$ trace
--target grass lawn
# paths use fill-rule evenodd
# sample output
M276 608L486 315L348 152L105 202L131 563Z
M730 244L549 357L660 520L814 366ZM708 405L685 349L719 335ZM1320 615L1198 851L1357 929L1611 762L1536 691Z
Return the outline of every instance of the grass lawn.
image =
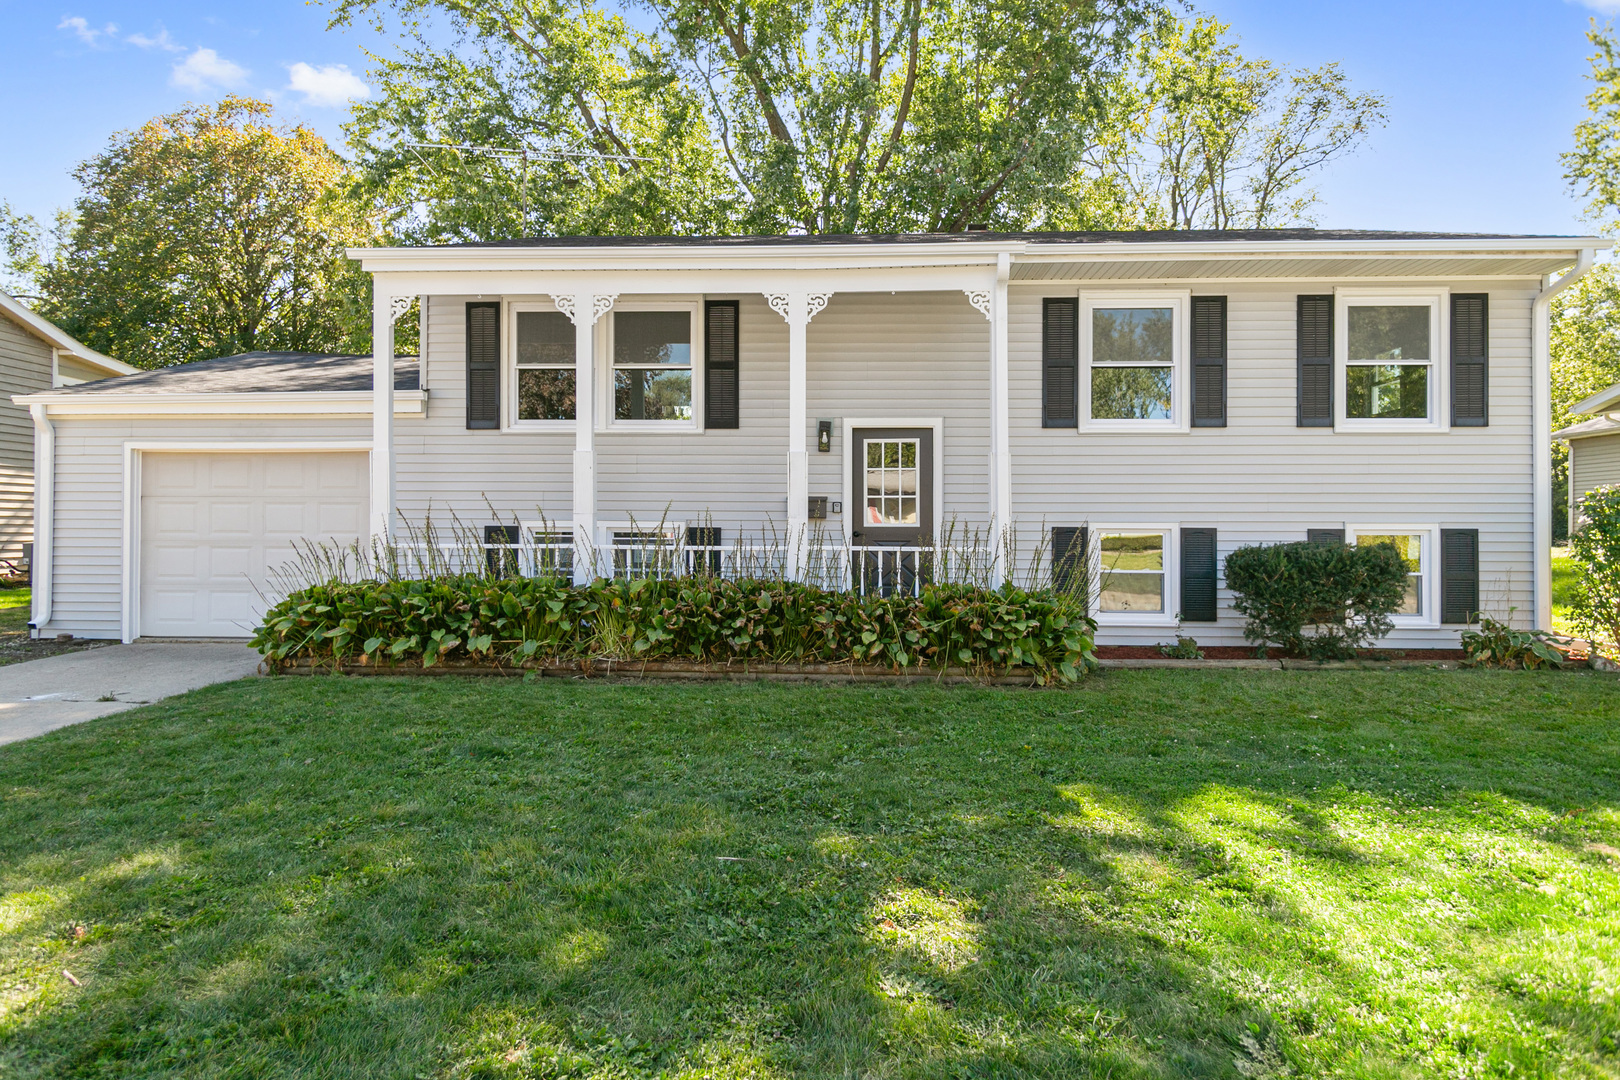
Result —
M1595 673L1392 672L1112 672L1073 692L435 680L269 679L226 685L0 749L0 1076L8 1077L1235 1077L1612 1077L1620 1074L1620 683Z
M31 589L26 587L20 588L0 589L0 633L26 633L30 615Z
M1578 562L1570 556L1570 549L1566 547L1554 547L1551 552L1552 592L1552 631L1579 636L1579 632L1571 619L1570 607L1578 574Z

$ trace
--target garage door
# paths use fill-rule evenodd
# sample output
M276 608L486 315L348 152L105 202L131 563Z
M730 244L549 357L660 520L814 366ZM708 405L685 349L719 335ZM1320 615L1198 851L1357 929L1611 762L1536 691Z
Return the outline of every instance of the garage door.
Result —
M269 571L294 559L294 540L332 540L345 544L358 540L367 523L368 456L363 453L146 453L141 464L139 635L149 637L236 637L249 635L265 608L259 592L270 590Z

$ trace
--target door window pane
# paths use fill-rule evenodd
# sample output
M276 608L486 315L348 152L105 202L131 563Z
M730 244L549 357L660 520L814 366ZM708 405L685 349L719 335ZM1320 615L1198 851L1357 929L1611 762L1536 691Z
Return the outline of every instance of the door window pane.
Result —
M1105 612L1164 612L1164 533L1114 533L1101 536L1101 582L1098 610Z
M868 440L865 444L865 524L872 526L915 526L918 522L919 468L919 441L915 439L895 439L891 440Z

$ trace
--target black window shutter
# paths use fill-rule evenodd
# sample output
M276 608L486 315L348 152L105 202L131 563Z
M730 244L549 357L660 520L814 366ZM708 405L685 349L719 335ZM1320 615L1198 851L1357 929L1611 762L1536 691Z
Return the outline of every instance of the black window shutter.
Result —
M1451 326L1450 330L1452 426L1488 426L1488 294L1456 294L1451 297Z
M498 429L500 420L500 303L472 302L467 304L466 356L467 362L466 429Z
M1213 528L1182 528L1180 532L1181 548L1181 618L1183 622L1217 622L1217 530Z
M1046 298L1044 302L1042 370L1043 394L1043 428L1077 427L1078 298Z
M1307 529L1307 539L1309 543L1322 545L1341 544L1346 543L1346 530L1341 529Z
M705 428L736 429L740 426L738 300L716 300L705 303Z
M1088 573L1087 553L1088 541L1088 527L1054 527L1051 531L1053 588L1061 592L1073 592L1083 601L1087 599L1088 587L1087 577Z
M1297 426L1332 426L1334 422L1333 351L1334 339L1333 316L1334 301L1332 296L1302 295L1297 298Z
M1479 606L1479 533L1477 529L1441 529L1440 550L1441 594L1441 623L1471 623L1477 618Z
M1193 296L1192 302L1192 427L1226 427L1227 315L1227 298L1223 296Z

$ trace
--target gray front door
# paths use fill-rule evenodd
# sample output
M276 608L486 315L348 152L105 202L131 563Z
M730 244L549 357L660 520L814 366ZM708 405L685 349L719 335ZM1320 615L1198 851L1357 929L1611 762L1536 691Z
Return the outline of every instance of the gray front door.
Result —
M852 540L857 544L913 544L931 538L934 516L934 494L933 430L929 428L887 428L879 429L853 429L851 442L853 475Z

